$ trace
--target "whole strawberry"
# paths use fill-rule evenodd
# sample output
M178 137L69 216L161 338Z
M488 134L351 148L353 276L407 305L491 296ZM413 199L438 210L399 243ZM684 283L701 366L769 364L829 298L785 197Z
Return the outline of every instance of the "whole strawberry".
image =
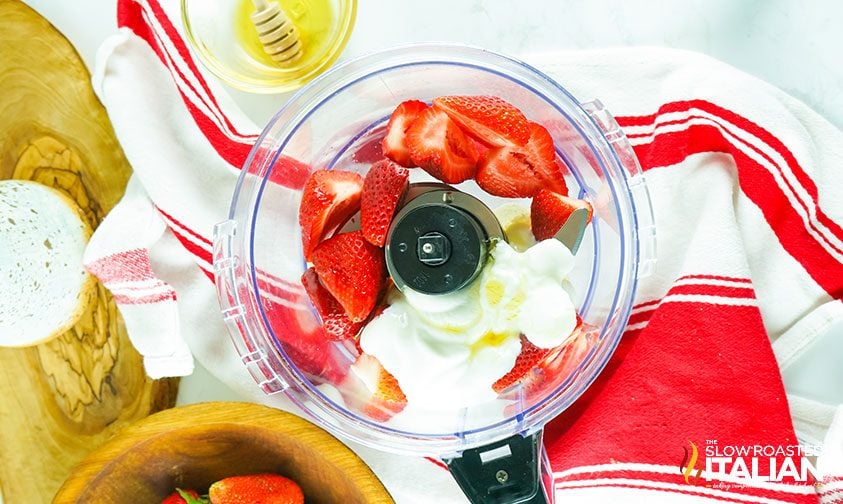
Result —
M280 475L270 474L257 474L259 475L236 476L223 479L212 484L209 490L210 504L303 504L304 498L301 488L293 481Z

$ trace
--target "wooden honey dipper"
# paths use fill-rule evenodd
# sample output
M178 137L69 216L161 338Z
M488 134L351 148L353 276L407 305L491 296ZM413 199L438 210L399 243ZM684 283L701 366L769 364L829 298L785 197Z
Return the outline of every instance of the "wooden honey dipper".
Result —
M281 66L286 66L292 64L300 58L303 52L298 30L283 11L278 2L263 0L253 0L256 11L250 16L258 32L259 39L268 55Z

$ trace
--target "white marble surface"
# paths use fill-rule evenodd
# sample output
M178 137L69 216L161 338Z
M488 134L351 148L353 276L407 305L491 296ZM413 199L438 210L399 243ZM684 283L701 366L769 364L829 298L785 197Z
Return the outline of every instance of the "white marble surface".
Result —
M681 48L705 53L770 82L807 103L839 127L843 129L843 61L840 56L843 39L843 3L836 0L599 0L428 0L421 2L386 0L359 0L356 26L343 57L348 58L395 45L423 41L455 41L477 45L514 55L561 48L588 48L651 45ZM90 66L100 41L114 30L115 0L26 0L67 35ZM283 97L256 96L235 92L235 98L253 118L260 122L272 113Z
M682 48L705 53L770 82L806 103L839 127L843 129L843 64L839 51L843 44L843 2L832 0L795 1L791 0L612 0L591 1L553 0L428 0L421 2L386 0L359 0L357 24L342 59L395 45L421 41L459 41L514 55L561 48L587 48L650 45ZM93 65L96 49L106 36L114 32L115 4L113 0L26 0L68 36L89 66ZM843 326L831 332L836 341L827 348L838 351L812 356L784 375L789 390L830 402L843 402L843 389L833 384L843 383L843 368L838 364L843 353ZM219 399L236 399L235 394L200 368L194 375L183 380L179 399L180 403ZM263 123L284 100L285 96L257 96L233 91L235 99L256 122Z

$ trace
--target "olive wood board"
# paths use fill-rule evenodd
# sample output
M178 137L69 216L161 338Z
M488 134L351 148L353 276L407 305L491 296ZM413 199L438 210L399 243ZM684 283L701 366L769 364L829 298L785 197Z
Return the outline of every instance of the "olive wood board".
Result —
M74 326L50 341L27 348L0 348L0 491L4 504L34 504L50 502L73 467L94 449L133 422L174 404L178 380L149 380L143 369L141 356L132 348L122 320L110 295L99 283L85 297L86 308ZM106 115L91 86L90 75L72 45L45 19L18 0L0 0L0 179L29 179L60 190L78 205L93 230L123 194L131 171Z

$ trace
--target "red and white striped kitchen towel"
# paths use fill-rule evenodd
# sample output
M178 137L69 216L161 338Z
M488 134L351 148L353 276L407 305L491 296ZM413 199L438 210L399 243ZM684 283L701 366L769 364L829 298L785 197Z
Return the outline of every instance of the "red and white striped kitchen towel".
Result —
M655 48L546 54L527 58L583 100L598 96L617 116L640 158L653 199L658 237L658 260L654 274L642 282L630 324L616 355L586 395L547 427L546 438L559 502L843 502L843 410L785 394L778 365L789 365L834 323L843 320L843 178L843 134L802 104L767 84L703 56ZM132 338L152 376L190 374L194 358L238 392L256 401L268 402L238 361L219 314L211 264L212 225L224 219L238 173L258 132L196 64L180 35L176 1L118 0L119 34L103 44L93 80L135 173L125 197L96 232L86 253L86 264L114 293ZM389 455L353 445L379 475L398 502L465 502L446 470L422 459ZM817 481L793 448L800 442L825 443L816 465L824 477Z

